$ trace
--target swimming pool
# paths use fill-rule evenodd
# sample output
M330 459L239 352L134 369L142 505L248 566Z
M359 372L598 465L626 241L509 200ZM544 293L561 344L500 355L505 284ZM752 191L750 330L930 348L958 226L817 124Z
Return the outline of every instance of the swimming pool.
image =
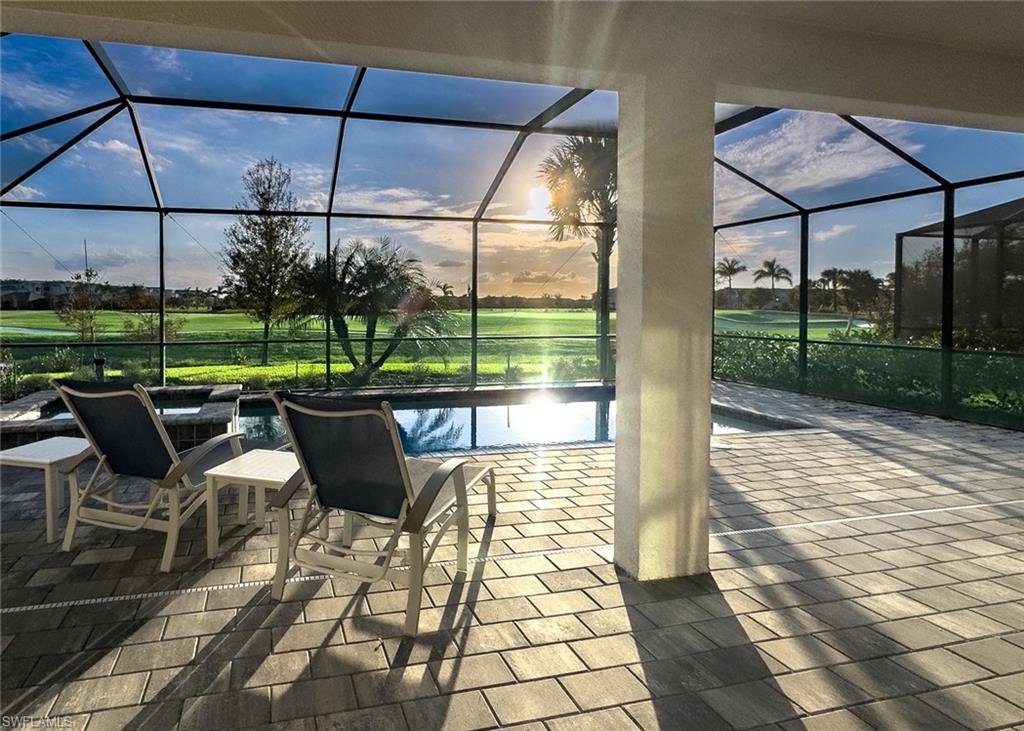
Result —
M523 403L505 405L455 406L441 404L392 402L404 449L410 454L452 450L613 441L615 436L615 401L609 400L560 402L543 398L535 398ZM240 427L248 439L282 443L285 438L283 427L273 406L241 404ZM773 427L713 412L712 434L723 435L769 430Z

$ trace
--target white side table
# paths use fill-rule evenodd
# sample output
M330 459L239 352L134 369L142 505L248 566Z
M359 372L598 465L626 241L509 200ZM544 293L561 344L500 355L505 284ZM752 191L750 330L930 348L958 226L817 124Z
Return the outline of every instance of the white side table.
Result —
M75 463L86 454L93 450L87 439L68 437L55 437L19 446L0 452L0 465L11 467L20 467L42 469L44 474L44 489L46 513L46 530L47 542L51 543L57 540L57 514L64 501L64 485L67 465Z
M248 518L248 490L253 487L255 494L255 520L261 528L265 522L265 490L279 490L294 478L301 479L298 461L294 453L256 449L243 454L206 471L207 549L208 558L215 559L219 548L219 537L217 493L219 489L232 484L239 486L239 511L237 521L239 525L246 525Z

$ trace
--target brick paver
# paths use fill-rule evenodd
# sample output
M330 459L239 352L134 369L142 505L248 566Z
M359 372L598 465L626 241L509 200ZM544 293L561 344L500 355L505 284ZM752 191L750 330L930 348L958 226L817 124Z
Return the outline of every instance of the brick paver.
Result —
M234 526L232 491L221 494L223 555L207 562L203 517L185 525L172 574L159 574L160 536L81 527L71 552L43 540L41 487L34 471L4 470L0 495L2 598L0 693L4 715L64 717L73 728L242 728L271 723L310 729L488 728L497 725L564 731L588 729L775 727L785 729L991 728L1024 724L1024 434L741 386L715 384L716 401L780 418L804 419L808 428L715 437L711 486L711 575L640 584L616 573L612 561L614 454L609 446L520 449L471 456L498 465L498 518L489 524L482 488L471 496L471 558L469 574L453 584L454 564L438 564L427 574L419 639L401 638L406 590L387 583L363 588L356 580L312 578L287 584L285 602L273 603L266 584L236 585L270 578L277 549L276 520L261 530ZM357 544L380 548L382 532L361 526ZM434 557L443 562L455 559L452 535Z

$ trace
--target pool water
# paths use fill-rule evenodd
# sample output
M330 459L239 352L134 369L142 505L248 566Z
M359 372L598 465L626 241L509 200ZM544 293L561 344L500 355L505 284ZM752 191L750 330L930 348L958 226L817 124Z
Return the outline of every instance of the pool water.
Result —
M613 400L563 402L539 399L528 402L508 405L466 406L449 406L419 403L415 405L392 402L405 451L410 454L450 450L571 443L613 441L615 436L615 404ZM247 438L277 442L285 441L284 429L273 406L243 406L240 417L240 427ZM712 433L716 435L734 434L768 430L767 426L713 413Z

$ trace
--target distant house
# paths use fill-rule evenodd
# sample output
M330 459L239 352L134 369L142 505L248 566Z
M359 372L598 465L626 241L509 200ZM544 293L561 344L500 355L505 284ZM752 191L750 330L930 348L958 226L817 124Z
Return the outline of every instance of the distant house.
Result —
M57 309L66 301L70 293L71 284L67 282L48 280L6 280L0 283L0 305L6 309Z

